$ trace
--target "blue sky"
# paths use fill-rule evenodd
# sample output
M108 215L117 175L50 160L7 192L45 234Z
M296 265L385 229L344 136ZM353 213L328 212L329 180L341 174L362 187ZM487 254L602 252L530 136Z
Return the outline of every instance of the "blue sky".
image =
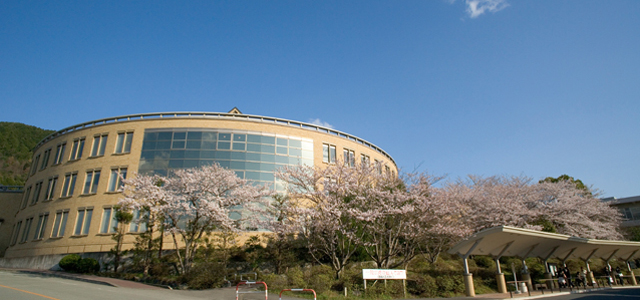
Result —
M96 119L135 113L178 111L226 112L236 106L244 113L323 123L363 138L387 150L404 171L424 171L453 180L468 174L529 176L535 180L567 173L603 191L604 196L626 197L640 194L640 1L518 1L512 0L342 1L0 1L0 120L25 123L48 129L58 129Z

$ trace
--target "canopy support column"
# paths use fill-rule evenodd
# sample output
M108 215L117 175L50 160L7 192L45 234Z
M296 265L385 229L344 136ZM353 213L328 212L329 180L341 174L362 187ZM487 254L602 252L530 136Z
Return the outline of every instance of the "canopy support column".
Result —
M528 270L528 267L525 260L530 254L539 244L534 244L536 245L532 245L525 255L522 256L522 265L523 267L521 275L522 275L522 280L527 282L528 289L531 291L533 288L531 277Z
M585 259L584 260L586 267L587 274L586 278L587 282L594 286L596 282L592 271L591 271L589 262L591 258L599 249L597 248L593 250L589 256Z
M506 280L504 275L505 274L501 272L500 259L503 255L510 247L514 242L515 241L510 241L512 242L507 243L500 253L496 256L494 257L496 265L497 272L496 275L496 280L499 294L500 293L506 293L508 292L506 284Z
M543 257L545 268L545 272L544 277L546 280L546 284L548 289L553 289L554 286L553 277L550 270L548 261L555 252L559 247L560 246L555 246L551 251L544 259Z
M462 255L460 253L458 254L463 260L464 275L464 279L466 294L469 297L475 297L475 290L473 282L473 275L469 272L468 259L468 258L482 240L482 238L476 241L475 241L471 248L468 250L466 254Z
M635 275L630 266L630 263L629 263L631 259L638 251L639 250L635 250L626 260L626 264L631 277L631 281L630 283L635 286L636 284L637 286L637 279L636 281Z

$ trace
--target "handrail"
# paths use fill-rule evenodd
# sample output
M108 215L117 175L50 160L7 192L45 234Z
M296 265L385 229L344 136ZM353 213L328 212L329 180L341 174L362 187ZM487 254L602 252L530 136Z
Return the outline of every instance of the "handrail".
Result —
M167 112L165 113L148 113L127 115L100 119L70 126L49 135L39 142L33 149L34 152L45 143L52 139L65 134L79 130L96 126L122 122L138 121L142 120L151 119L180 118L231 119L254 122L268 123L293 127L330 134L356 142L382 154L390 160L397 167L396 163L392 157L382 149L374 144L356 136L337 130L328 127L302 122L279 118L254 115L207 112Z

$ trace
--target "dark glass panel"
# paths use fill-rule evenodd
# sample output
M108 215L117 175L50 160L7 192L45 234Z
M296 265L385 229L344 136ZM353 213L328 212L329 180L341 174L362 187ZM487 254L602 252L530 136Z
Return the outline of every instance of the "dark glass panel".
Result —
M157 140L171 140L172 138L172 132L158 132Z
M252 170L259 171L260 169L260 163L250 162L246 162L245 167L246 170Z
M185 151L183 150L174 150L170 152L170 158L173 159L180 158L184 158L185 156Z
M236 176L239 178L244 179L244 172L242 171L235 171Z
M156 149L170 149L171 143L170 141L158 141L156 144Z
M225 159L227 160L231 158L230 152L228 151L216 151L214 157L215 155L215 159Z
M263 145L261 145L261 152L264 153L275 153L275 146Z
M199 159L200 157L200 151L198 150L189 150L185 151L185 158L195 159Z
M245 162L237 161L231 161L230 164L230 168L236 170L244 170L245 168Z
M244 152L231 152L231 159L236 160L246 160L246 153Z
M230 148L230 142L218 142L218 149L227 150L231 149Z
M254 152L260 152L261 150L261 145L259 144L254 144L248 143L247 146L247 151Z
M242 142L246 141L246 135L244 134L233 134L233 141L238 141Z
M230 162L228 161L217 161L220 166L224 168L230 168Z
M253 135L249 134L248 136L247 134L247 142L256 143L261 143L261 136L259 135Z
M261 143L263 144L267 144L274 145L275 143L275 137L271 136L261 136Z
M218 136L218 140L222 140L229 141L231 140L231 134L227 133L219 133Z
M142 150L154 150L156 147L156 142L154 141L144 141L143 144Z
M265 163L261 163L260 166L260 170L263 171L273 172L275 169L275 165L273 164Z
M234 142L233 145L233 150L235 150L244 151L245 149L245 144L243 143L238 143Z
M183 164L183 168L191 168L198 167L199 165L199 160L185 160Z
M211 141L213 141L217 140L217 132L202 132L202 140Z
M186 132L174 132L173 135L173 139L176 140L184 140L186 137Z
M277 147L276 149L276 153L279 154L287 155L287 147Z
M287 146L288 144L288 140L285 138L277 138L277 145L280 146Z
M279 156L275 156L275 162L282 164L288 164L289 162L288 157L286 156L281 156L277 155Z
M186 144L187 149L200 149L201 147L201 141L199 140L190 140L188 141L187 142L187 146Z
M267 181L273 181L275 179L273 173L260 173L260 180Z
M254 161L258 161L262 160L260 158L261 154L257 153L246 153L246 160Z
M185 147L185 142L183 141L173 141L172 145L172 149L184 149Z
M215 158L215 151L206 151L204 150L200 152L200 158L204 158L204 159L208 158L211 159Z
M149 160L153 160L155 157L155 151L142 151L141 154L141 159Z
M182 160L170 160L169 163L169 168L182 168L184 163L184 161Z
M259 180L260 178L260 174L261 173L257 172L246 171L245 174L245 179L252 180Z
M263 162L275 162L275 155L269 154L261 154L260 157L260 161Z
M216 142L214 141L204 141L203 140L201 149L208 149L215 150L216 148Z
M187 139L190 140L201 140L202 138L202 132L188 132Z
M145 141L150 140L157 140L158 138L158 133L156 132L146 132L144 135L144 139Z

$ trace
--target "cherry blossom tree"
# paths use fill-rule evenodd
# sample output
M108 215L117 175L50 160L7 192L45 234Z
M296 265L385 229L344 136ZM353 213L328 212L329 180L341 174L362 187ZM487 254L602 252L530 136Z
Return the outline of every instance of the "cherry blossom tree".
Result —
M586 238L614 240L619 240L623 238L620 230L621 216L618 210L598 199L599 194L595 191L578 187L572 180L565 180L554 182L543 181L533 187L538 197L538 209L543 217L553 225L558 233Z
M545 180L532 184L531 179L524 177L488 177L470 176L468 180L449 183L442 188L449 202L453 205L460 205L462 216L461 220L470 228L476 231L496 226L504 225L530 229L551 231L563 234L587 238L616 239L623 238L618 229L621 219L618 211L597 199L597 193L594 195L592 190L580 188L573 181L567 180L549 181Z
M354 216L355 193L358 189L357 184L364 184L367 178L358 177L355 169L344 166L341 162L336 165L324 168L307 166L293 166L285 167L278 171L276 177L286 185L287 192L292 202L288 220L289 228L304 237L311 255L316 261L320 262L323 256L329 259L337 278L358 248L358 241L362 240L364 232Z
M179 245L184 243L184 252L176 251L180 265L181 274L189 271L192 264L196 249L204 235L215 230L239 230L243 220L235 220L230 217L231 212L236 212L260 202L270 193L266 188L256 186L243 179L238 178L235 173L216 164L196 168L175 170L169 177L151 177L143 175L136 176L141 184L128 194L125 192L125 197L120 203L123 207L138 208L142 206L150 208L151 212L160 217L164 220L165 229L172 237L176 249L180 249ZM164 184L158 186L159 181Z

